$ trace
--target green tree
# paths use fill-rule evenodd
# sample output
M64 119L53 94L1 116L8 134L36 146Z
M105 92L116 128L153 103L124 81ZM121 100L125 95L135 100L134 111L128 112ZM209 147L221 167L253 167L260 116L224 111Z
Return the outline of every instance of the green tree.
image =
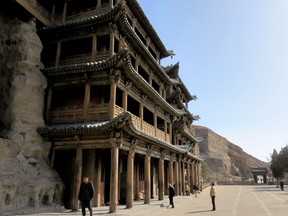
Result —
M278 180L284 177L284 171L283 164L281 162L282 158L280 158L278 152L274 149L272 154L271 157L271 162L270 166L272 171L273 177L274 177Z

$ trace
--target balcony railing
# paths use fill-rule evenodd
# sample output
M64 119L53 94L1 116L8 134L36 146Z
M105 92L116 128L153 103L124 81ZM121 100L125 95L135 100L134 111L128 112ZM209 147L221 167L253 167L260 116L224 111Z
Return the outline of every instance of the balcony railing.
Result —
M67 106L63 107L60 107L54 108L50 111L49 116L49 120L47 120L51 123L68 122L75 122L83 120L83 106Z
M109 118L109 104L89 104L88 108L87 117L88 120L93 120L91 121L100 120L105 120Z
M142 126L142 130L141 127L141 119L138 117L132 114L132 119L133 123L138 130L140 130L149 135L155 137L155 127L148 123L144 121L143 120ZM156 138L160 139L161 140L165 141L165 132L157 128L156 131ZM115 116L116 116L124 112L124 109L116 105L115 106ZM166 142L169 142L170 144L170 138L168 133L166 137Z
M50 123L62 123L79 122L88 120L93 121L105 120L109 118L109 104L93 104L89 103L86 116L84 112L83 106L75 106L55 107L50 110L48 119L46 120ZM137 129L142 131L148 135L155 137L166 142L171 143L169 134L166 134L166 141L165 138L165 132L157 128L156 131L154 126L144 121L143 121L141 127L141 119L137 116L132 114L132 120L134 125ZM115 117L124 112L124 109L116 105L115 105L114 109Z

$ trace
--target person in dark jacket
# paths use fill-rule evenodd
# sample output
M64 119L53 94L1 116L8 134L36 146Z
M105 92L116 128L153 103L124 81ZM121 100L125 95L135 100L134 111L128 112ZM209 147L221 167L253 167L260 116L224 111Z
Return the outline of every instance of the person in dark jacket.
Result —
M173 209L174 207L174 203L173 198L175 195L175 190L171 183L169 183L169 205L167 207L168 209L171 204L172 206Z
M89 178L88 176L84 176L83 178L83 182L81 183L79 192L78 197L79 201L80 200L82 208L82 215L85 216L86 214L85 208L88 208L90 212L90 216L92 216L92 209L90 204L92 197L93 199L94 193L94 188L91 182L89 182Z

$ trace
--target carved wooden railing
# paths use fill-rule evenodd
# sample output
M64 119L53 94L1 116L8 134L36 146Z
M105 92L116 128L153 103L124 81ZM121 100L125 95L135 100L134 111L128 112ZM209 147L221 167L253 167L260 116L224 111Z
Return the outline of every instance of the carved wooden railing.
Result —
M96 9L94 6L93 8L89 8L75 12L74 14L68 15L67 16L65 20L68 21L69 21L85 17L89 17L101 14L109 11L111 9L108 7L101 7L100 9Z
M142 130L141 127L141 119L138 117L132 114L132 119L133 123L137 129L138 129L151 136L155 136L155 127L148 123L144 121L143 120ZM156 137L161 140L165 141L165 136L165 132L157 128L156 131ZM115 116L116 116L124 112L124 109L116 105L115 106ZM170 143L170 139L169 134L167 134L166 141Z
M46 26L51 24L51 14L35 0L16 0L16 2L17 2L34 16L44 24L46 25Z
M80 54L78 55L68 56L64 58L59 60L59 65L63 65L74 64L82 63L94 61L99 61L105 59L107 59L109 56L109 52L107 51L105 52L98 52L97 51L96 56L93 60L92 58L92 54L90 53Z
M52 123L71 122L79 121L83 120L83 106L67 106L63 107L52 108L49 114L49 119L48 121Z
M109 104L89 104L88 108L87 117L88 120L93 120L91 121L100 120L104 120L109 118Z

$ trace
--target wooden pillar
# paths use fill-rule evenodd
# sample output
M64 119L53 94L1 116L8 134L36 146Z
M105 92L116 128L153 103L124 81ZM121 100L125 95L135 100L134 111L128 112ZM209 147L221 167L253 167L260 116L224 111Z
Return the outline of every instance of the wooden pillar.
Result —
M96 60L97 50L97 36L95 35L93 35L92 42L92 61L95 61Z
M170 159L168 167L168 173L169 183L171 183L172 185L176 182L173 181L173 163L172 159Z
M179 191L178 195L182 195L183 193L182 188L183 190L183 184L182 186L183 180L182 182L183 178L182 176L183 174L183 166L182 168L181 163L182 165L181 160L178 161L179 167L178 172L179 170L178 174L179 178Z
M190 182L191 186L195 185L194 184L194 182L193 177L194 179L193 165L194 161L192 161L190 165L190 177L191 175Z
M75 165L75 169L76 181L74 187L73 193L72 210L74 211L78 211L79 207L78 195L79 193L81 181L82 171L82 150L81 145L77 145L76 152Z
M182 163L182 195L185 195L185 167L186 163L184 160Z
M164 123L164 127L165 137L165 141L167 141L167 121L165 118Z
M49 116L51 108L52 93L52 89L50 86L48 89L47 98L47 102L46 100L47 106L46 104L46 109L45 113L46 121L49 121Z
M85 88L84 102L83 105L83 118L86 119L88 114L88 110L90 101L90 84L88 83L86 83Z
M170 143L172 143L172 125L173 124L169 123L169 131L170 139ZM175 144L175 143L174 142L174 144Z
M115 107L114 107L116 103L116 84L115 82L111 82L110 97L110 102L109 106L110 112L110 118L114 118L115 114Z
M143 103L141 100L139 108L139 116L141 123L141 127L140 125L141 129L142 131L143 129L143 123L144 119L143 121L144 116L143 111L144 107L143 109Z
M61 49L61 42L58 42L57 44L56 57L55 62L55 66L58 66L60 61Z
M102 165L102 158L100 154L99 155L97 158L97 168L95 174L96 174L95 183L95 191L94 206L98 207L101 206L101 199L100 201L101 195L100 193L101 189L101 181Z
M155 109L154 114L154 136L157 137L157 114Z
M128 106L127 102L127 97L128 99L126 90L123 91L122 100L123 110L126 111L127 111L127 104Z
M113 147L111 149L111 164L110 183L110 200L109 213L113 213L117 211L118 192L118 173L119 155L119 148L115 143Z
M128 155L127 168L127 183L126 200L126 208L131 208L133 205L133 185L134 167L134 160L135 150L130 150Z
M174 168L174 177L175 185L176 195L179 195L179 171L178 169L179 165L177 161L173 163L175 164Z
M151 192L150 188L151 190L151 169L150 171L151 167L150 165L151 159L150 154L147 153L145 157L144 166L144 174L145 178L144 176L145 182L145 193L144 204L149 204L150 202Z
M188 161L187 164L187 184L188 184L190 189L189 192L190 194L191 190L191 180L190 165L190 161Z
M136 164L136 171L135 169L136 173L135 174L136 178L135 185L136 183L135 188L135 192L136 200L140 200L139 193L140 193L139 184L140 179L139 168L140 170L139 165L139 157L137 157Z
M158 198L159 200L163 200L164 198L164 159L162 155L161 156L159 159L159 163L158 167L159 171L158 170L159 186L159 194Z
M114 48L115 34L112 29L112 32L110 34L110 47L109 51L110 49L109 55L111 58L114 54Z

